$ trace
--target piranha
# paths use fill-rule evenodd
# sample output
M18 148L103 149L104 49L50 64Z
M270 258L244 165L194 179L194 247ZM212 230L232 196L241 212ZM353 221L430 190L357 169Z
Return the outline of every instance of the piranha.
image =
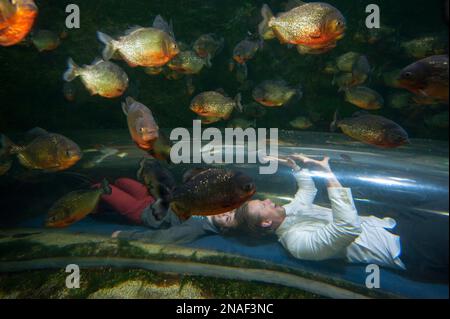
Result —
M55 228L63 228L81 220L94 211L102 195L108 195L112 193L112 190L107 180L105 178L101 184L100 188L85 190L79 190L71 192L61 198L53 204L48 213L45 225L46 227Z
M76 98L76 88L73 82L65 82L63 86L62 92L64 97L66 101L70 102L74 102Z
M237 94L234 100L231 98L219 92L213 91L206 91L195 96L191 102L190 107L191 110L202 118L202 123L207 124L213 123L223 119L223 120L227 120L230 116L234 109L238 109L242 113L241 95Z
M381 109L384 104L384 100L382 96L377 92L369 88L362 86L359 86L345 89L345 97L346 101L363 109L368 110L374 110Z
M412 103L412 94L408 92L403 92L399 93L391 94L388 98L387 104L392 108L397 109L403 109L409 107Z
M369 77L372 71L371 66L367 58L368 57L364 55L360 55L357 60L353 63L352 68L352 73L354 81L353 82L358 84L355 85L363 84Z
M258 27L261 37L265 39L270 39L276 37L282 44L289 44L300 45L299 51L304 50L304 47L311 49L313 53L325 52L336 46L337 41L344 37L346 28L346 20L339 10L332 6L326 3L318 2L305 3L299 2L298 6L286 12L280 14L275 17L268 6L264 4L261 10L263 20Z
M211 64L211 60L223 49L224 45L224 37L219 38L214 34L206 34L202 35L194 42L193 47L194 50L199 57L204 58Z
M6 156L16 155L22 165L27 168L52 172L64 170L69 168L76 164L81 159L82 155L81 151L78 145L68 138L62 135L48 132L42 129L37 128L30 131L30 134L34 134L35 138L28 144L24 146L19 146L15 144L5 136L1 134L3 148Z
M50 51L57 49L61 43L60 37L55 33L51 31L47 30L40 30L32 33L31 37L31 41L36 48L39 52Z
M209 168L202 170L198 170L193 174L189 174L190 178L185 178L185 182L174 190L170 197L170 206L175 213L182 219L187 219L193 215L199 215L206 216L217 215L228 212L239 207L253 196L257 190L252 178L238 171L223 169Z
M12 1L8 0L0 0L0 46L12 46L22 41L28 34L31 30L38 14L38 8L33 0L16 0Z
M145 67L158 67L164 65L177 55L179 54L180 50L174 38L172 29L159 14L155 19L153 26L149 28L137 27L128 30L125 35L116 40L101 32L97 32L98 39L105 44L105 48L103 52L103 58L107 60L111 59L117 51L130 67L144 66Z
M309 118L305 117L298 117L288 123L294 128L301 129L307 129L313 126L313 124Z
M124 113L127 117L127 121L130 134L133 140L140 149L148 151L152 149L154 142L158 139L159 135L159 128L154 118L152 113L148 107L143 104L136 101L132 97L127 97L124 103L122 103L122 109Z
M183 74L198 74L203 68L205 66L211 67L210 63L207 59L199 57L194 51L188 50L190 51L184 51L179 53L176 57L169 61L167 65L170 69Z
M338 118L338 112L335 113L334 119L330 127L332 131L335 131L337 127L341 129L345 135L364 143L384 148L394 148L410 143L408 136L405 130L396 123L382 116L372 115L362 111L354 114L353 117L340 120Z
M111 62L97 59L90 65L84 65L83 67L79 67L70 57L68 63L68 68L63 77L65 81L70 82L79 76L91 95L99 95L106 98L113 98L121 96L125 92L128 87L129 79L126 73L117 65Z
M296 95L299 100L303 95L303 90L301 84L297 88L291 87L283 80L267 80L255 87L252 93L254 100L263 105L269 107L279 107L284 105L287 103Z
M448 55L436 55L418 61L404 68L401 73L398 81L400 86L419 96L433 98L448 104L449 100L449 59Z
M233 51L233 60L240 64L243 64L254 57L257 52L262 46L262 41L255 41L247 38L239 42L235 47Z
M336 58L336 65L339 70L343 72L351 72L353 71L353 67L354 65L361 55L360 53L355 52L351 51L344 54Z
M335 85L339 87L338 93L339 92L344 91L349 88L350 88L356 85L355 80L352 73L346 72L345 73L341 73L333 75L332 85Z
M442 37L434 35L425 36L401 43L400 46L408 57L411 57L417 59L422 59L434 55L440 55L445 53L448 49L448 42Z
M371 67L367 58L367 57L356 52L349 52L340 56L336 59L335 66L340 73L335 71L334 74L335 74L332 83L333 85L337 85L339 88L339 92L349 88L363 84L368 79L371 72ZM334 64L331 64L329 68L331 69Z

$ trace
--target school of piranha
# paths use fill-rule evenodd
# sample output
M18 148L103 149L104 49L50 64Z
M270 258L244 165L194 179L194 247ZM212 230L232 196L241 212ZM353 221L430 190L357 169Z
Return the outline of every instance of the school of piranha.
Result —
M224 47L224 39L216 34L202 34L190 47L177 39L172 26L159 14L151 26L131 28L116 39L98 30L96 37L104 46L101 58L97 58L89 65L79 65L69 56L67 68L62 76L65 81L64 94L68 101L75 99L75 93L69 83L79 78L88 92L109 99L120 97L127 91L130 80L125 70L112 61L120 58L131 68L141 67L149 75L164 74L167 79L176 79L185 76L189 94L196 92L191 77L201 72L204 67L211 67L213 59ZM274 14L267 4L262 6L258 34L250 35L235 45L228 69L236 74L237 82L247 79L247 64L264 46L264 42L274 40L289 48L294 46L300 55L321 55L337 47L348 31L345 17L338 9L327 3L294 1L284 12ZM347 136L360 142L387 149L397 148L410 143L407 132L398 124L387 118L369 113L384 107L385 99L376 91L366 85L373 69L366 55L356 52L349 52L328 63L322 72L333 75L333 82L347 102L362 109L349 118L340 118L337 111L331 125L332 130L340 129ZM211 215L223 213L239 206L253 195L256 190L251 178L242 173L223 169L210 169L194 171L179 186L174 180L155 187L155 180L160 180L164 172L162 166L154 162L142 162L138 177L158 199L163 194L175 212L184 218L194 215ZM439 103L448 105L448 54L431 38L421 38L401 44L417 61L385 76L385 85L403 90L388 101L393 108L410 103L429 105ZM263 115L266 108L281 108L290 102L301 99L304 92L301 84L292 85L280 79L265 79L252 88L253 102L243 105L239 93L232 97L222 90L200 92L192 98L189 108L205 125L228 120L228 126L246 128L257 124L240 118L230 119L232 112L247 114L257 118ZM45 172L55 172L69 169L81 159L83 152L75 142L62 135L37 128L29 132L29 142L19 145L1 134L0 176L8 173L15 157L24 168ZM33 0L0 0L0 47L9 47L28 41L40 52L56 50L67 34L58 35L46 30L32 30L39 11ZM132 141L156 160L170 163L170 141L160 130L151 108L131 97L125 97L122 106ZM102 195L111 191L105 179L100 188L71 192L53 205L49 212L46 225L50 227L65 227L83 218L94 210ZM366 34L358 32L353 35L355 41L374 42L388 30L382 28ZM313 128L314 119L299 117L289 122L296 129ZM118 152L105 149L105 154L97 162ZM433 118L428 121L440 121Z

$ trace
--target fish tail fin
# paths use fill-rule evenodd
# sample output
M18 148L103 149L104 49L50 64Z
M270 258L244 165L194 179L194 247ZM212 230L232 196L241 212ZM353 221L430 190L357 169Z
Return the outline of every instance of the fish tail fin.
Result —
M204 58L205 64L208 68L211 68L212 67L211 56L212 55L208 54L207 57Z
M11 155L18 154L21 150L22 152L23 147L19 146L15 144L7 137L3 134L0 133L0 155L3 154L7 155Z
M242 103L242 97L241 93L238 93L235 97L236 106L239 112L242 113L243 111L243 107L241 101Z
M103 194L110 195L112 193L112 189L110 185L109 184L108 180L106 178L101 182L101 186L102 192Z
M269 32L270 28L270 24L271 18L272 20L274 16L271 10L267 4L263 4L262 8L261 9L261 14L263 19L261 23L258 26L258 31L262 39L270 39L275 37L273 33L274 32Z
M70 82L74 80L79 74L79 67L74 61L72 58L69 58L67 64L68 64L68 68L65 73L64 72L63 78L66 82Z
M98 30L97 35L98 40L104 44L105 44L105 47L102 53L103 59L106 61L110 60L113 56L116 50L115 43L114 39L108 35L99 31Z
M336 131L339 120L339 112L340 111L336 110L333 117L333 120L330 125L330 130L331 132L335 132Z

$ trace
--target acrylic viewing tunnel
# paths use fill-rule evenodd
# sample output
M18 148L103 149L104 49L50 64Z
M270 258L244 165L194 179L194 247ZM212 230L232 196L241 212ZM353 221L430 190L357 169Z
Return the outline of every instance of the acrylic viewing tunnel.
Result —
M259 297L399 298L448 298L448 273L430 274L429 278L417 278L407 270L396 270L380 267L379 288L367 288L366 281L369 274L364 264L349 264L340 260L317 261L304 261L293 258L276 240L267 240L256 243L243 238L208 236L187 244L158 245L136 241L110 239L113 231L145 228L126 224L116 216L103 216L91 215L65 229L53 230L43 228L43 222L49 207L54 200L71 190L86 187L83 175L95 181L105 177L111 180L121 176L135 177L139 161L144 154L132 145L126 131L84 131L80 132L67 132L67 136L76 139L84 150L95 144L102 144L126 153L127 157L110 156L94 167L85 168L83 164L91 160L89 153L67 174L52 174L42 177L28 175L19 168L15 178L9 177L0 182L3 217L0 232L0 297L37 297L140 297L157 298L252 297L248 291L258 291ZM425 259L448 261L448 143L413 138L411 144L394 150L384 150L354 142L342 135L321 133L298 133L290 131L279 131L279 156L302 153L313 158L330 157L332 169L344 186L351 188L358 213L362 216L371 215L396 219L398 229L404 229L401 237L402 249L413 251L419 261ZM291 200L296 190L296 183L287 167L280 166L275 175L258 175L258 164L235 164L230 167L242 170L253 177L257 187L255 198L269 198L277 204L284 204ZM51 290L52 283L65 277L64 268L69 264L76 264L86 271L84 286L75 293L63 288ZM314 203L329 207L325 186L320 178L314 178L319 191ZM172 171L179 177L189 165L173 165ZM19 285L10 285L11 281L30 280L29 288ZM233 146L227 145L224 152L233 151ZM234 152L246 152L245 148L238 147ZM26 194L27 201L17 194Z

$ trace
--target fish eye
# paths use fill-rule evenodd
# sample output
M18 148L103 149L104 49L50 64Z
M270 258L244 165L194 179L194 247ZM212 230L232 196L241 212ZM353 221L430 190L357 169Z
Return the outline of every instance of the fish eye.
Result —
M245 184L243 187L244 191L248 192L252 190L254 187L255 186L251 183L247 183L249 184Z
M404 77L408 78L412 77L412 73L410 72L405 72L404 75Z
M336 28L339 28L344 27L345 23L344 22L340 20L336 20L335 23Z
M65 154L67 157L71 157L72 153L70 150L66 150Z

